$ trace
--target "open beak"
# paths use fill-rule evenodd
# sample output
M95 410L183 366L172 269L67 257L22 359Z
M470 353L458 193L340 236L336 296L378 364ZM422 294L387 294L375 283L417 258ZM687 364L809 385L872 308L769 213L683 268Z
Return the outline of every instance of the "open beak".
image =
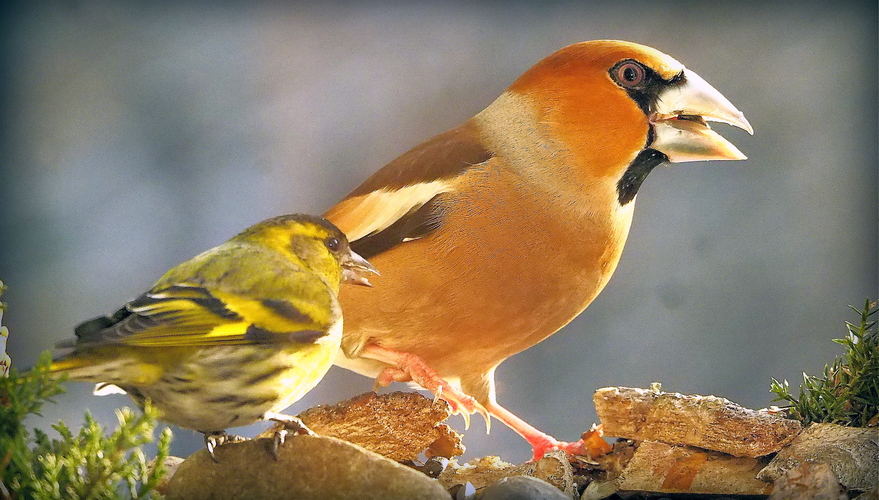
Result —
M349 283L366 286L372 286L366 276L369 272L376 275L380 275L377 269L365 259L353 251L349 250L348 254L343 257L341 261L343 283Z
M742 129L753 135L753 130L743 114L737 109L721 94L703 79L691 71L685 69L685 81L681 84L670 86L659 94L659 101L650 119L654 126L655 138L650 147L667 155L670 162L700 161L709 160L742 160L748 158L732 144L711 129L707 122L711 121L725 123Z

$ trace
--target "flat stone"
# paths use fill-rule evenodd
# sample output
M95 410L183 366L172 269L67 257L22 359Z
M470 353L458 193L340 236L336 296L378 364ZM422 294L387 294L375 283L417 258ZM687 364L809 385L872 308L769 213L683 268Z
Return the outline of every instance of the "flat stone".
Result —
M778 451L797 436L803 428L798 421L783 418L767 411L756 411L742 407L726 399L713 396L686 395L643 389L620 387L610 387L597 390L593 398L605 435L623 438L648 441L658 441L673 445L687 445L721 452L740 457L759 457Z
M277 460L270 452L272 439L258 439L221 445L215 450L216 462L202 449L189 457L180 465L168 484L166 495L167 500L250 499L276 500L298 498L387 500L392 499L426 499L449 500L450 496L438 482L419 472L355 445L333 438L314 436L289 437L279 448Z
M646 441L641 443L617 480L619 491L640 492L735 495L768 495L772 489L772 484L756 479L756 473L768 464L768 459L741 457L685 446L673 446L658 442Z
M868 491L879 488L879 429L848 427L832 424L817 423L811 425L787 447L781 451L759 474L760 478L769 481L776 481L789 471L803 463L828 464L836 477L842 485L849 489Z
M819 464L803 463L789 470L775 482L775 487L768 500L848 500L848 495L844 493L829 464Z
M453 486L470 482L475 488L480 489L507 477L522 476L536 477L553 485L570 498L574 496L574 486L573 469L565 453L561 451L554 451L548 453L538 461L516 465L506 462L495 456L490 456L472 460L466 464L461 465L455 460L450 461L449 465L438 478L440 483L447 489L451 489Z
M298 415L305 425L319 435L341 439L352 443L396 461L416 460L422 451L429 456L443 456L448 458L463 454L465 449L461 441L462 436L446 424L441 423L451 415L449 404L442 400L433 401L416 392L398 392L380 395L370 392L333 405L322 405L311 408ZM270 437L280 426L275 424L259 436Z

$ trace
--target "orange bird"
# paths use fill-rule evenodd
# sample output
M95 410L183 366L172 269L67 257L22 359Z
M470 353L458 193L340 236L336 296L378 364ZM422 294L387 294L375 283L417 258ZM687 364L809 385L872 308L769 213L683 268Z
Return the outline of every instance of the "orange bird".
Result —
M744 115L708 83L670 56L643 45L619 41L590 41L571 45L545 58L522 75L488 107L459 126L426 141L387 164L324 214L349 237L353 249L383 271L373 288L345 287L339 296L345 318L342 348L335 364L375 378L378 385L412 381L448 401L468 421L471 413L493 416L519 433L532 445L535 460L552 448L585 455L584 442L563 443L540 431L497 404L493 375L501 361L546 339L579 315L604 288L617 266L631 224L636 195L647 174L664 162L746 159L737 148L708 127L707 121L721 122L753 132Z

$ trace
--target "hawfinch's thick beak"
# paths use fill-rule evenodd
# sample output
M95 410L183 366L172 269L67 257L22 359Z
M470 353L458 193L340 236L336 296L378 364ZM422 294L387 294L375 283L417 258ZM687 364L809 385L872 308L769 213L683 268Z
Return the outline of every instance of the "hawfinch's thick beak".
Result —
M671 162L677 162L711 160L743 160L747 157L732 144L708 127L708 121L725 123L742 129L753 135L753 130L743 114L721 94L703 79L689 70L685 70L683 83L670 86L660 94L656 108L650 118L655 130L655 138L650 147L666 154Z
M377 269L365 259L356 253L349 250L349 253L342 258L341 262L343 283L348 283L366 286L372 286L365 275L369 273L380 275Z

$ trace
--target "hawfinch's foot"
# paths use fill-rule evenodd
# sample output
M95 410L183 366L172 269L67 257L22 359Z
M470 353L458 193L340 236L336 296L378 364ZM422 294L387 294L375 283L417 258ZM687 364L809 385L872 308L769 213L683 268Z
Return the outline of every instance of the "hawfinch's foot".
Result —
M490 426L489 412L475 399L452 386L431 368L419 357L413 354L400 352L374 345L369 345L363 351L362 356L381 361L390 365L382 370L376 378L375 385L382 388L393 382L414 382L423 388L432 392L436 398L440 398L448 402L453 414L461 414L465 421L465 428L469 428L471 414L478 413L485 419L487 430Z
M603 432L601 426L594 426L588 431L583 434L581 440L574 442L562 442L540 431L495 402L489 402L488 409L490 414L518 433L532 446L533 452L532 461L536 461L543 457L545 453L555 450L561 450L570 456L584 456L591 459L606 455L613 447L602 439Z

